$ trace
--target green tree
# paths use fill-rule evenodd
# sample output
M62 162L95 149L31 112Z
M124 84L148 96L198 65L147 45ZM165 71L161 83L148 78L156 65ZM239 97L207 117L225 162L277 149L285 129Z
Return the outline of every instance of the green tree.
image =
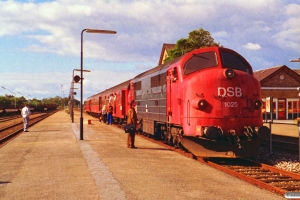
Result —
M176 43L176 47L171 50L170 51L169 56L163 62L167 62L181 56L182 55L195 49L207 47L216 46L221 46L220 43L216 43L212 37L209 31L207 31L202 28L198 29L200 30L195 30L189 33L189 36L186 40L185 38L179 39Z

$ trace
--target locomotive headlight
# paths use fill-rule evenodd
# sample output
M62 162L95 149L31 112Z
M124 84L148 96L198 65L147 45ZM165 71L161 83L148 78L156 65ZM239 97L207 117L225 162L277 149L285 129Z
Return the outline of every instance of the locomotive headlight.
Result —
M225 70L224 71L224 76L228 79L232 79L235 75L234 70L229 68Z
M210 106L209 105L209 104L205 99L201 98L194 98L196 99L192 99L191 102L191 106L195 109L203 111Z
M261 108L262 104L263 103L259 100L255 100L253 104L254 108L255 110L256 108L256 110Z
M207 106L207 101L203 99L202 99L198 101L198 107L200 110L204 110Z

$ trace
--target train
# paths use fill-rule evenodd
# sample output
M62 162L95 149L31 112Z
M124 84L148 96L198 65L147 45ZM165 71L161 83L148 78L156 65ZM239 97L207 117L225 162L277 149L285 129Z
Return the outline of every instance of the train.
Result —
M15 115L21 114L21 111L24 106L25 105L11 106L5 105L7 106L0 106L0 116ZM30 108L31 112L50 112L57 109L58 105L56 104L42 104L44 105L31 106Z
M234 50L222 47L207 47L193 50L171 61L157 66L137 75L131 79L89 97L83 102L86 113L100 118L103 105L112 105L115 123L125 123L130 100L136 100L136 110L139 123L139 131L175 146L182 146L196 156L201 157L245 157L257 155L259 151L260 141L269 137L270 132L269 128L263 125L262 111L261 88L259 81L253 75L253 69L247 60Z

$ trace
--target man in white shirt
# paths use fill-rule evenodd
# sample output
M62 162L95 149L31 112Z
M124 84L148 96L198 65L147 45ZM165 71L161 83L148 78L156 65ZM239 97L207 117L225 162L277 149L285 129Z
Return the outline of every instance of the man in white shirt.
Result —
M24 132L28 132L28 128L30 116L30 110L28 105L27 102L21 112L22 118L23 116L24 128Z

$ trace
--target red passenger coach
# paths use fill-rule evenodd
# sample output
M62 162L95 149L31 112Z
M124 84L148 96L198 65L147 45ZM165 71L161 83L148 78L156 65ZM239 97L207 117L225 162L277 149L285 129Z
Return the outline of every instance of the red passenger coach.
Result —
M127 100L129 83L130 83L130 80L129 80L106 90L90 97L84 102L85 107L85 111L89 114L98 118L101 116L103 106L106 105L106 109L110 105L114 106L113 107L113 118L115 122L116 123L120 123L126 118L126 114L129 107Z
M111 88L108 93L103 92L106 96L116 91L116 87L123 91L127 102L133 99L137 102L137 115L141 122L141 132L149 134L156 138L175 145L182 145L196 156L207 157L234 157L251 156L257 154L260 141L269 135L270 131L267 127L263 126L263 122L261 110L261 90L259 82L253 76L252 66L240 55L236 52L227 48L215 47L196 49L170 62L158 66L140 74L119 88L120 85ZM120 117L127 113L122 111ZM125 88L128 83L127 90Z

